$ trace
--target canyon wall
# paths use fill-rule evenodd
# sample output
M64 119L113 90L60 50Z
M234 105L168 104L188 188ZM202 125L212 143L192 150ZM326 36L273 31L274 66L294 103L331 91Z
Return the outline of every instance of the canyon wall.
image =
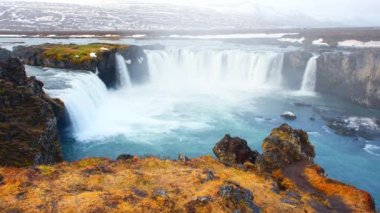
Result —
M18 59L10 58L0 61L0 165L5 166L27 166L39 164L50 164L62 161L61 148L58 137L58 132L57 121L63 114L63 103L56 99L51 99L42 89L43 83L37 80L33 77L27 78L24 67Z
M380 109L380 50L367 50L358 50L351 52L330 52L322 53L317 62L317 74L316 91L319 92L338 96L349 100L355 103L365 106Z

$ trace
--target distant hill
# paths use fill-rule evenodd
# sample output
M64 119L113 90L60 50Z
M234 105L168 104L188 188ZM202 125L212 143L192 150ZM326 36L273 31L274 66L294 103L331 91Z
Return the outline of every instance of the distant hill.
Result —
M30 1L24 2L18 2L4 1L0 6L0 30L21 31L26 31L89 30L183 30L226 29L224 30L245 29L292 28L315 27L329 27L344 26L338 23L320 21L299 12L289 12L277 11L270 7L248 2L236 4L231 3L221 6L213 6L201 7L198 5L193 5L154 3L138 3L108 4L104 6L96 5L75 4L34 2Z

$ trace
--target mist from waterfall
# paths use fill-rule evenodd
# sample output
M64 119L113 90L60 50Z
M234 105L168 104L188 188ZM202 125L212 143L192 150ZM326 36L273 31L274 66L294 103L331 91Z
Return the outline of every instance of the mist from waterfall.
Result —
M314 92L315 90L316 81L317 67L317 60L319 56L320 55L315 55L310 58L307 63L303 77L301 88L300 90L303 92Z
M195 85L202 86L224 86L228 84L250 85L256 87L266 87L277 88L281 87L282 81L282 69L284 54L275 52L260 52L237 50L200 50L173 48L172 49L162 50L146 51L151 76L153 84L181 86Z

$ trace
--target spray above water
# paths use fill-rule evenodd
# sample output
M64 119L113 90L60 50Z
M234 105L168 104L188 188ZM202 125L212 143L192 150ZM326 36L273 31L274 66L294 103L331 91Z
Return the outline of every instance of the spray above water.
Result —
M248 85L258 87L267 87L276 88L281 87L282 81L282 71L284 54L273 52L259 52L236 50L206 50L176 49L172 49L153 51L147 51L148 63L153 83L164 85L173 84L178 84L182 86L190 84L213 85L220 85L224 86L230 83L235 83L241 85Z

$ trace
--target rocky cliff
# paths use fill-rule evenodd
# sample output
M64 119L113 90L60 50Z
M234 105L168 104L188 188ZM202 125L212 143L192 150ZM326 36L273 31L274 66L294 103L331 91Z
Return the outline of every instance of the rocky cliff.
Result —
M115 54L120 53L125 59L126 66L127 66L130 73L132 82L138 84L143 83L149 80L149 73L147 63L147 59L143 49L137 46L129 45L119 45L113 44L93 43L95 44L79 45L71 44L67 45L53 44L47 44L32 46L18 46L14 48L13 55L19 58L25 64L36 66L43 66L55 68L59 68L77 70L88 70L98 74L99 78L105 83L108 88L113 88L117 86L117 70Z
M365 106L380 109L380 49L352 49L348 51L336 50L332 50L320 52L320 56L317 61L316 91L323 93L337 96L348 100L354 103ZM318 53L320 50L310 50L306 51L293 51L285 53L283 66L284 84L287 88L298 90L300 88L307 63L313 53Z
M330 52L322 53L317 62L317 75L316 90L319 92L325 93L342 97L358 104L379 109L380 107L380 50L374 49L369 49L365 50L357 50L349 52Z
M0 165L13 166L28 166L38 164L47 164L56 163L62 161L61 150L58 139L57 120L63 114L63 104L58 100L49 98L42 89L43 83L37 80L33 77L27 78L24 67L18 59L10 58L0 62Z

